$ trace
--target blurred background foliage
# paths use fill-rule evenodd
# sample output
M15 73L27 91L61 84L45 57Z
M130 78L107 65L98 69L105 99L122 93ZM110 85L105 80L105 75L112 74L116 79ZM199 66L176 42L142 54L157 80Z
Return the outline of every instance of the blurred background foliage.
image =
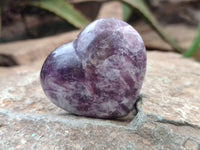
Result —
M3 27L8 26L15 23L15 27L10 30L20 30L20 21L23 23L26 29L26 36L23 37L19 34L13 35L12 33L10 36L6 37L1 36L1 42L9 42L18 39L36 38L55 34L56 33L74 30L83 28L93 20L97 18L98 11L103 3L107 1L103 0L43 0L1 0L0 4L1 6L0 31L2 32ZM194 55L195 51L197 51L199 47L200 39L200 23L196 34L197 34L191 45L188 49L183 48L181 45L168 34L165 31L157 20L156 17L149 8L151 6L156 3L158 4L160 0L155 1L153 0L117 0L121 2L122 10L122 19L128 22L133 16L137 17L138 16L143 17L159 36L166 42L176 51L183 54L186 57L190 57ZM39 21L32 16L36 14L40 21ZM33 29L34 26L38 26L38 29ZM92 11L88 11L89 8ZM41 24L39 27L37 24ZM29 16L27 19L27 14ZM186 34L182 36L187 36ZM12 32L18 32L14 31Z

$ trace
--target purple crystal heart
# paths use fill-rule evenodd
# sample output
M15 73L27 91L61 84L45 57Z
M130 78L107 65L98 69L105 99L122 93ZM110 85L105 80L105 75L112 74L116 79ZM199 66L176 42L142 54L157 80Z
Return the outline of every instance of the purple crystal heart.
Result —
M98 19L87 26L83 30L74 41L63 45L51 52L44 63L40 75L42 88L47 96L54 104L71 113L85 116L101 118L115 118L127 115L133 107L139 94L144 78L146 67L146 50L142 39L136 30L131 26L125 22L114 18Z

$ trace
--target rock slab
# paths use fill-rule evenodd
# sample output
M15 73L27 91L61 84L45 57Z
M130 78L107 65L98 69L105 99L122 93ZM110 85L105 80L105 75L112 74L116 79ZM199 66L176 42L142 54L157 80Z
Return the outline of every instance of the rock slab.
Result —
M144 149L161 150L165 149L176 150L200 150L200 118L199 114L200 108L200 92L199 88L200 78L200 64L189 59L185 59L177 54L165 52L147 52L147 72L141 93L141 98L137 105L138 113L134 118L123 120L105 120L75 116L68 113L58 108L49 101L44 94L40 86L39 75L43 60L30 65L10 68L0 68L0 85L0 149L75 149L100 149L118 149L123 150Z

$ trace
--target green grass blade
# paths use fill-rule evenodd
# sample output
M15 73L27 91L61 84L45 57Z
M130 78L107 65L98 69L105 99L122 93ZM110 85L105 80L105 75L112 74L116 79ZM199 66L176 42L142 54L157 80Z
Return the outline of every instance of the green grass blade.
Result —
M183 57L189 57L193 56L196 51L197 51L200 44L200 20L199 22L197 32L196 38L193 40L193 42L187 51L185 51L183 55L185 56Z
M90 23L90 21L85 17L70 4L67 1L63 0L31 0L29 4L33 6L39 7L40 8L45 9L51 12L57 14L55 15L59 16L67 21L73 25L78 28L82 28L86 26L86 25Z
M122 16L124 21L128 21L128 20L130 17L132 13L132 7L126 3L122 2L121 1L122 9Z
M183 53L183 51L184 51L176 41L167 34L164 31L152 13L149 9L145 2L142 0L120 0L130 5L135 8L142 14L152 27L160 36L160 37L173 47L174 49L181 53Z

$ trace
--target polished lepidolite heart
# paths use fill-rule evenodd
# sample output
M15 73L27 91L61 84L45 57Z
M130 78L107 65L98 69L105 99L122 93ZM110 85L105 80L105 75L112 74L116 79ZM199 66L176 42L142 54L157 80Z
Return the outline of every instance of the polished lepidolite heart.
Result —
M87 26L83 30L74 41L63 45L59 47L50 53L43 65L40 76L42 88L49 99L56 105L71 113L85 116L101 118L115 118L127 115L133 107L139 94L145 74L146 66L146 50L142 39L136 30L131 26L125 22L114 18L98 19Z

